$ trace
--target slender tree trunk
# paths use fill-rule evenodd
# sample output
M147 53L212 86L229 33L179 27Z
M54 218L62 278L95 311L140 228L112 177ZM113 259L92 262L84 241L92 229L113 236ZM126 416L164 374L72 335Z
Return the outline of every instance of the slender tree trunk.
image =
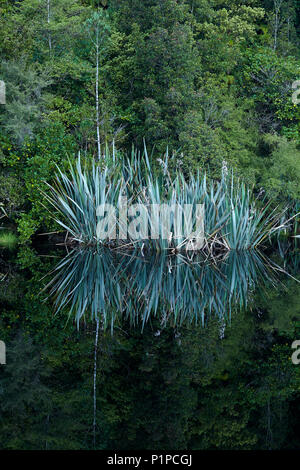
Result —
M96 421L97 403L96 392L97 392L96 388L97 372L97 351L98 347L99 327L99 319L97 319L96 324L96 334L95 338L94 355L94 373L93 392L93 396L94 404L93 408L94 412L93 425L93 445L95 449L96 443Z
M275 52L277 48L277 46L278 36L280 24L280 11L282 3L282 0L274 0L275 13L274 28L274 41L273 48Z
M49 26L50 23L50 0L47 0L47 22ZM48 40L49 48L49 52L51 52L52 46L51 37L50 30L48 33Z
M101 151L100 132L100 128L99 107L99 32L97 28L96 37L96 118L97 136L97 140L98 158L100 161L101 157Z
M267 441L268 449L271 450L272 448L272 440L273 442L272 435L271 416L271 410L270 401L270 397L268 398L267 407Z
M48 430L50 418L50 416L48 413L46 420L46 435L48 435ZM46 450L48 450L48 441L46 436L45 449Z

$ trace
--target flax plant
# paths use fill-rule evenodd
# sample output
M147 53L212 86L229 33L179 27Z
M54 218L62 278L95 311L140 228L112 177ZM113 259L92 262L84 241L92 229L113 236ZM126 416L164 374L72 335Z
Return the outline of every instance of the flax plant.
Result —
M54 209L53 215L56 221L69 235L69 241L85 245L98 245L121 246L133 249L138 247L142 252L146 250L158 252L168 250L174 253L186 249L196 251L200 249L213 254L222 251L235 250L239 251L255 249L275 234L286 228L281 222L284 213L276 208L271 210L271 201L257 201L250 190L236 178L223 175L219 181L213 181L207 178L206 174L200 172L187 178L180 172L170 175L166 159L161 172L154 172L150 164L150 159L145 148L144 153L140 154L134 150L128 159L120 159L114 148L111 156L108 150L102 163L93 161L89 168L83 165L79 157L76 166L71 165L68 176L58 168L54 186L49 185L49 192L44 196ZM173 213L167 233L159 213L150 209L161 204L177 208L182 214L186 203L195 208L197 204L204 204L204 221L205 237L204 244L199 247L185 231L183 226L176 226ZM138 203L147 208L147 217L148 237L135 240L129 233L127 240L120 242L117 236L121 229L119 217L118 218L120 197L126 197L128 205ZM110 229L116 236L107 233L107 239L98 239L97 234L97 226L99 219L96 208L107 203L116 209L116 216L109 224ZM158 229L158 235L154 240L150 233ZM191 231L193 227L192 220L188 220ZM181 224L188 222L181 217Z

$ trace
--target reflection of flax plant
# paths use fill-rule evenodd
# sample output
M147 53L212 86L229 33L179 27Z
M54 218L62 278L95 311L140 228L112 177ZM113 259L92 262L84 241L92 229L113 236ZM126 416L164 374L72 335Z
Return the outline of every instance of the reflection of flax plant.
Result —
M203 204L205 213L204 221L205 241L201 249L212 252L223 250L243 250L255 248L275 232L282 228L280 224L282 214L270 209L270 203L266 203L263 208L259 208L250 191L241 183L232 177L223 176L220 181L208 181L205 174L200 173L187 179L180 172L171 177L166 163L163 173L155 175L151 169L146 149L142 158L136 151L128 160L118 161L114 152L112 160L107 153L104 161L100 164L92 162L90 169L85 168L79 158L75 168L71 166L69 176L58 170L55 186L50 187L50 194L45 196L55 209L57 222L69 233L74 241L87 245L100 245L107 241L97 238L97 206L108 203L118 210L118 205L121 196L126 196L128 205L138 203L148 208L154 204L176 205L183 210L185 204L190 204L194 207L198 204ZM153 250L157 252L167 249L175 252L185 248L197 250L197 244L193 245L185 231L183 236L177 238L173 219L168 237L162 236L160 231L158 239L146 239L134 240L129 238L122 246ZM154 213L147 221L150 234L153 224L162 226L160 216ZM120 230L118 214L114 229ZM113 243L108 240L108 245Z
M70 315L74 315L78 324L85 315L89 315L94 319L101 319L105 327L110 326L112 330L115 323L119 322L121 316L132 324L145 324L154 316L159 317L163 325L167 323L175 325L186 323L204 323L207 315L216 315L221 318L230 318L231 307L246 308L248 296L258 281L272 280L273 273L256 252L245 252L241 254L230 252L217 265L206 260L202 255L198 255L189 260L181 255L173 256L162 255L147 258L139 257L134 253L129 255L104 249L96 250L86 249L72 252L55 267L52 279L46 288L50 290L50 294L54 299L57 310L66 309ZM161 312L165 312L161 318Z

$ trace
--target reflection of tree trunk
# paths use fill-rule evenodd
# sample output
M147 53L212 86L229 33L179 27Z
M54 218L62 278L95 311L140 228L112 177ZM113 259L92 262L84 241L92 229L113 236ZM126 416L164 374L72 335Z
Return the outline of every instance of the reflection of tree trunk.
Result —
M49 434L48 433L49 423L50 419L50 415L48 413L46 420L46 436ZM45 446L45 450L48 450L48 442L47 437L46 438Z
M225 321L224 316L222 316L219 329L219 337L220 339L224 339L225 335L226 324Z
M273 440L271 422L271 410L270 401L270 397L268 398L267 407L267 437L266 437L268 449L271 450L272 448L272 442Z
M98 346L99 326L99 319L97 319L96 322L96 334L95 338L94 357L94 378L93 389L94 409L93 430L93 445L95 449L96 443L96 414L97 408L96 389L97 369L97 350Z
M101 153L100 134L100 130L99 109L99 32L97 28L96 37L96 117L97 135L97 139L98 157L99 161L101 158Z
M47 0L47 22L49 26L50 23L50 0ZM49 30L48 32L48 38L49 50L51 53L52 46L51 39L51 35Z

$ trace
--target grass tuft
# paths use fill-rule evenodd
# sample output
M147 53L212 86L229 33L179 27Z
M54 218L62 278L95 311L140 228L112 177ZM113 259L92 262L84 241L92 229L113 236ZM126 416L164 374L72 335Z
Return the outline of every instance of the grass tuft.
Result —
M17 242L17 238L15 234L11 232L4 231L0 231L0 246L7 249L11 249L10 250L14 248Z

